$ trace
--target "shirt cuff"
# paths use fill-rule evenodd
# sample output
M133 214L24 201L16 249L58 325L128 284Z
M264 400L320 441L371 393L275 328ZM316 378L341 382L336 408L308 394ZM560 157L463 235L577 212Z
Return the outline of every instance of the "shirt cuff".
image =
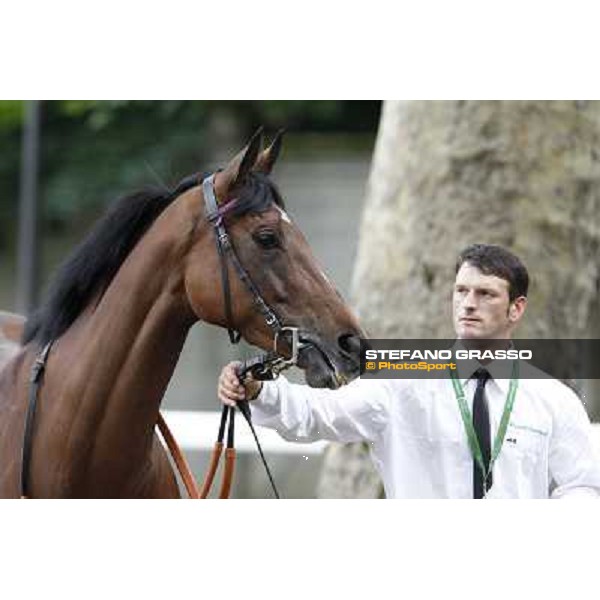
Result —
M280 397L278 380L273 381L267 381L263 382L262 388L256 399L249 402L253 419L256 424L260 425L264 423L280 413Z

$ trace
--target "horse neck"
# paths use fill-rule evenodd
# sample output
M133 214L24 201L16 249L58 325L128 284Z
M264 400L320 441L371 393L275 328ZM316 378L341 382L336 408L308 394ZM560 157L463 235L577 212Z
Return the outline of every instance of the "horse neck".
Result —
M160 403L176 365L190 326L197 320L185 297L182 238L176 227L176 212L169 207L137 245L126 260L97 305L86 312L60 341L53 353L57 362L65 361L54 369L50 361L47 374L57 373L48 383L47 395L61 398L62 415L72 415L69 438L70 449L87 472L94 472L94 465L110 463L113 469L138 469L150 451Z

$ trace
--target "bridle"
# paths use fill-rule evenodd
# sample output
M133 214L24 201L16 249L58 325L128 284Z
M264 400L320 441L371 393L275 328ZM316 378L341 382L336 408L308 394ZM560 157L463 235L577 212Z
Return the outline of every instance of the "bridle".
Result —
M217 252L220 260L222 284L226 322L231 344L239 343L242 335L234 330L233 323L231 296L227 265L227 257L229 257L240 279L250 293L254 303L259 311L263 316L267 325L277 333L282 328L279 318L267 304L262 297L246 271L241 264L232 245L223 221L224 215L236 205L238 199L232 199L219 208L214 186L216 174L214 173L202 180L202 190L205 203L207 220L212 223L215 232Z
M258 289L241 263L236 253L224 224L224 215L236 206L237 199L230 200L219 208L214 186L216 172L204 178L201 185L206 209L206 218L213 225L218 256L220 264L225 319L229 337L232 344L238 344L242 335L234 330L229 275L227 264L228 257L231 261L239 278L248 290L258 311L263 315L266 324L274 331L273 351L245 363L255 377L262 375L263 379L267 379L267 370L276 376L283 370L297 364L299 352L304 344L300 340L298 327L283 326L279 318L262 297ZM286 359L279 354L278 345L281 336L290 333L291 358Z
M273 351L251 360L252 375L262 375L265 379L267 369L277 375L283 370L297 364L299 351L304 344L300 341L298 327L282 326L279 318L262 297L258 289L241 263L236 253L224 224L224 215L236 206L237 199L230 200L219 208L214 186L216 172L204 178L201 185L206 209L206 218L213 225L217 250L219 258L222 284L225 319L229 337L232 344L238 344L242 335L234 329L233 316L227 259L230 259L239 278L248 290L257 309L263 315L266 324L274 331ZM290 333L291 359L284 359L279 352L278 348L280 337ZM261 364L263 369L258 369Z
M229 337L232 344L238 344L242 335L234 329L231 296L227 263L227 257L231 260L238 276L250 293L254 304L274 333L273 350L246 361L238 370L238 376L242 382L250 375L257 380L272 380L282 371L297 364L300 349L304 344L300 341L298 328L282 325L280 320L264 299L237 257L224 224L224 215L236 205L237 199L231 200L219 207L214 187L215 172L202 180L201 186L205 203L207 220L213 225L221 270L221 277L224 301L224 311ZM202 492L198 493L189 468L163 418L159 413L158 426L173 457L191 497L207 498L214 478L223 446L225 431L227 426L226 461L220 495L221 498L228 498L235 464L234 431L235 407L223 406L218 436L212 454L208 472L203 485ZM39 390L43 381L47 361L53 340L39 353L31 367L28 405L26 414L22 452L20 487L22 498L29 498L29 475L33 437L33 428ZM237 406L251 429L261 458L276 498L280 497L253 426L248 401L237 401ZM287 360L277 351L280 337L290 334L291 357Z

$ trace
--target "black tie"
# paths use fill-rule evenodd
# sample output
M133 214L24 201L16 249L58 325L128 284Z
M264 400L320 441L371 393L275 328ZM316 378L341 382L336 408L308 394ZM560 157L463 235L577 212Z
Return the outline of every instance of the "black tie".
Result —
M475 372L474 376L477 376L477 385L474 397L473 406L473 426L479 443L486 472L488 471L491 457L491 442L490 423L488 406L484 392L485 385L489 379L490 375L487 370L482 368ZM484 491L483 474L476 460L473 460L473 497L476 499L482 499L487 491L492 487L492 473L490 472L485 483L486 486Z

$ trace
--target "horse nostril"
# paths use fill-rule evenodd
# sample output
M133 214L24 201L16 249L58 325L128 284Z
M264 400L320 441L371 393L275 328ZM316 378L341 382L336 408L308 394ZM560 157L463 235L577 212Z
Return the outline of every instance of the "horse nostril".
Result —
M354 334L350 333L346 333L338 336L338 344L342 351L347 354L353 356L357 356L360 351L360 338Z

